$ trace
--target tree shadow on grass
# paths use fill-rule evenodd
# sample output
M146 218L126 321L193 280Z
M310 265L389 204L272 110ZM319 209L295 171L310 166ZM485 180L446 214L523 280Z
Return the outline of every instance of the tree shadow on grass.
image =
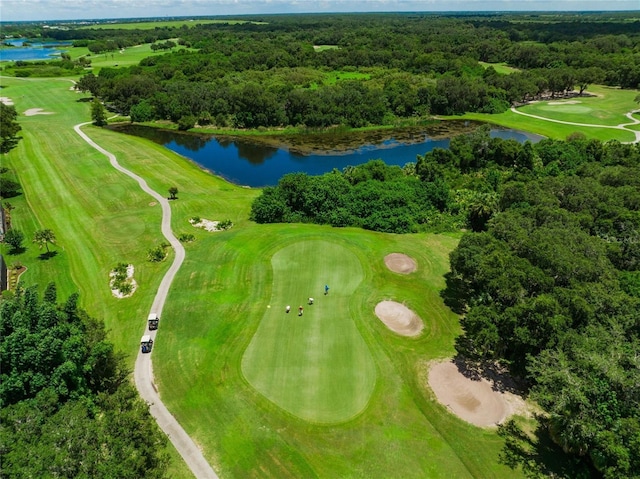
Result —
M8 254L11 255L19 255L25 252L27 247L21 246L17 248L13 248L9 249Z
M486 380L491 384L492 390L503 393L508 392L526 398L529 392L529 384L523 379L512 375L506 366L502 365L497 361L476 357L472 357L462 353L466 336L459 336L456 340L456 349L458 352L453 360L460 373L467 378L475 381Z
M601 477L586 461L578 457L565 453L552 439L542 417L536 417L537 423L536 429L530 432L523 431L513 419L499 426L498 433L505 441L503 448L499 456L499 462L515 470L520 468L527 478L531 478L586 479Z
M453 276L451 272L445 274L446 288L440 292L440 296L442 297L445 304L453 311L458 314L463 314L466 310L466 303L464 299L466 296L466 289L463 281Z
M56 256L57 256L58 252L56 251L49 251L41 254L37 257L41 260L48 260Z

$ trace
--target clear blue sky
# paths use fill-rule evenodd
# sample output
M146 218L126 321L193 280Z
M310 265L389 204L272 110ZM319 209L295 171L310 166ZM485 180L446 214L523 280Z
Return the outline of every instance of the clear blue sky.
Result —
M114 18L224 15L237 15L267 13L355 12L432 11L555 11L640 10L640 0L357 0L156 0L0 0L0 20L5 21L32 20L60 20Z

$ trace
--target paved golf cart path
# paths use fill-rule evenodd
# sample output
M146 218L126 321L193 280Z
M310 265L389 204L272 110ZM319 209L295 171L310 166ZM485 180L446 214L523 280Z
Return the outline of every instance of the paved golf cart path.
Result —
M134 371L135 384L142 398L149 403L151 413L160 427L167 435L197 479L219 479L197 446L163 404L159 396L153 380L151 353L143 354L139 349ZM158 201L162 208L162 220L161 229L164 236L169 242L175 251L175 258L169 269L162 280L154 300L151 311L156 313L162 319L162 310L171 284L185 257L185 250L171 230L171 210L168 200L150 188L144 179L121 166L114 155L98 145L80 129L91 122L75 125L74 130L91 146L109 158L111 165L117 170L136 180L142 189ZM146 331L155 340L157 331Z
M640 120L633 117L633 113L640 113L640 110L632 110L624 115L632 122L628 123L623 123L616 125L604 125L580 123L552 119L522 112L516 109L516 107L511 107L511 111L517 114L541 120L557 123L585 127L604 128L624 130L625 131L629 131L635 135L635 141L632 143L640 143L640 132L626 127L639 124Z

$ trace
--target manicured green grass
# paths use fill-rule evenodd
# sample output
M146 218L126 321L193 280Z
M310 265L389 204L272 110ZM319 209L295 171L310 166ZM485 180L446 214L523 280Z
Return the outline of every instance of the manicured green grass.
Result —
M138 65L141 60L147 57L162 55L168 52L161 50L153 51L150 44L143 44L125 48L120 51L109 52L97 54L90 52L87 47L74 47L69 49L68 52L73 60L84 56L91 60L91 66L87 70L98 74L99 70L104 67L123 67L127 66ZM170 51L175 51L187 49L186 47L178 45Z
M173 28L180 28L184 26L192 27L197 25L218 24L241 24L245 23L264 24L266 22L250 22L242 20L222 19L183 19L179 20L155 21L104 23L83 27L80 28L91 29L120 29L129 30L138 29Z
M494 68L497 73L502 74L510 74L514 72L520 71L519 69L512 67L508 66L505 62L497 63L480 62L478 63L486 69L490 66Z
M533 103L519 108L522 112L553 119L572 122L614 126L628 121L624 114L634 109L634 98L637 91L598 86L591 86L587 92L597 96L576 97L569 100L553 100Z
M154 374L161 396L222 477L421 477L522 477L496 461L502 444L495 431L478 429L454 417L434 399L425 379L429 360L452 356L454 340L461 333L458 319L444 304L440 295L448 265L448 254L457 244L456 235L392 235L360 230L298 224L258 225L248 221L249 207L260 191L232 186L152 142L94 127L84 129L99 144L115 154L121 164L142 176L160 193L177 186L179 199L171 202L173 231L194 234L197 241L185 245L188 254L167 299L154 352ZM156 289L169 262L157 264L146 261L146 251L160 241L160 208L132 180L112 169L107 159L86 145L72 130L72 125L88 119L90 106L65 81L2 79L3 95L14 99L19 114L30 108L42 108L54 114L20 117L24 139L5 159L24 183L24 196L15 198L14 221L29 234L41 227L53 228L58 238L57 256L44 261L32 244L20 257L29 268L25 276L26 284L57 282L61 298L78 289L83 308L106 321L110 337L132 362ZM267 374L274 363L268 356L270 310L278 316L277 306L313 295L317 303L307 307L299 325L307 330L286 332L288 339L311 338L352 345L353 360L341 349L346 378L358 364L364 367L362 389L351 402L339 388L355 386L336 384L334 403L346 408L330 419L327 411L320 411L320 393L278 392L275 383L255 385L260 370ZM403 302L425 321L425 332L417 338L404 338L388 330L374 315L375 304L386 299ZM108 289L108 271L121 260L135 264L139 288L130 299L116 300ZM419 270L411 275L392 274L383 263L385 254L403 252L417 260ZM212 220L232 219L234 226L228 231L212 233L193 228L188 221L193 215ZM348 278L325 278L324 261L330 261L333 271L348 272ZM308 246L316 255L294 265L288 263ZM311 407L302 411L287 396L309 397ZM300 375L313 370L309 361L301 360ZM336 331L336 320L350 321L350 327ZM328 298L320 295L325 282L332 286ZM287 362L293 365L295 349L292 345ZM308 329L314 325L328 326L320 332ZM297 375L277 373L290 382ZM324 323L312 323L316 313ZM293 270L298 280L285 276ZM329 371L334 379L342 373Z
M364 409L373 390L376 376L375 364L350 314L349 305L364 275L357 257L339 244L326 241L306 239L284 247L272 256L273 282L271 297L257 330L243 357L242 370L248 381L267 398L294 415L312 422L328 423L344 421L353 417ZM331 284L330 294L321 293L325 281ZM307 305L307 297L314 297L314 304ZM302 317L298 312L298 306L306 308ZM285 313L285 305L291 305L291 312Z
M568 104L559 100L535 103L519 108L522 112L540 116L551 119L579 123L609 126L627 123L630 121L623 114L638 107L633 100L637 92L630 90L623 90L600 86L592 86L586 92L597 95L592 97L580 97L572 100L582 102L578 104ZM614 139L625 142L632 142L635 138L632 132L611 128L593 127L574 125L570 125L533 118L508 111L500 114L467 113L461 116L446 117L452 119L467 119L483 121L510 128L518 129L534 133L555 139L564 139L572 133L581 132L588 138L593 138L605 141ZM572 112L577 106L581 107L582 113Z
M327 50L336 49L340 48L336 45L314 45L313 47L315 51L319 52Z

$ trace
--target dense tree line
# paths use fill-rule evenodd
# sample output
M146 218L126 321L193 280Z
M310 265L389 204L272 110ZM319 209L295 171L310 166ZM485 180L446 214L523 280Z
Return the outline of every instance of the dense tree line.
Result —
M576 139L569 142L549 142L536 150L537 170L548 174L528 174L512 178L499 187L498 213L485 224L486 231L466 234L452 255L449 293L462 301L464 335L458 342L458 351L467 357L500 361L531 385L531 395L547 411L543 421L554 440L568 453L584 458L607 478L637 477L640 466L640 310L640 150L637 145L604 144Z
M363 165L349 168L342 172L336 171L320 176L310 176L304 173L294 173L283 176L276 187L267 187L252 205L251 218L260 223L283 222L309 222L339 226L357 226L373 230L398 233L416 231L428 221L447 209L450 202L448 186L442 182L424 182L396 166L388 166L380 160L375 160Z
M122 359L115 352L111 343L107 342L103 323L89 316L79 308L77 294L72 295L62 304L58 304L55 285L50 283L40 299L37 287L18 288L13 296L3 297L0 307L0 435L0 476L10 478L33 477L118 477L122 478L163 477L167 459L163 454L166 440L128 380Z
M314 177L303 173L285 175L275 187L265 188L252 206L251 218L259 223L280 222L308 222L338 226L356 226L379 231L400 233L465 228L481 232L493 216L504 208L499 196L507 182L530 178L554 178L559 176L574 175L587 164L597 161L608 161L635 148L615 142L604 144L596 140L586 140L578 136L570 142L544 140L535 144L491 137L489 127L485 125L473 133L454 137L448 149L439 148L418 157L416 163L408 163L405 167L389 166L379 160ZM633 196L627 189L625 194Z
M17 113L15 107L12 105L8 105L3 102L0 102L0 154L6 153L16 146L19 139L17 135L21 129L21 127L17 120Z
M175 39L196 49L147 58L133 68L112 70L103 69L98 76L88 75L77 84L80 89L90 91L122 114L131 114L133 122L167 118L188 128L196 123L243 128L294 126L321 127L340 124L353 127L392 123L398 120L419 118L431 114L452 114L474 111L491 113L504 111L510 104L525 101L549 93L553 96L578 88L581 93L594 82L634 89L640 82L639 35L628 25L638 25L635 18L608 19L584 17L605 32L585 35L578 29L569 28L561 35L556 23L529 22L513 17L448 17L429 15L339 15L255 17L264 23L196 25L192 28L174 29ZM480 66L479 61L504 62L523 70L509 75L502 75ZM343 78L336 83L325 81L326 71L360 72L358 79ZM335 48L315 50L313 45L330 45ZM132 33L123 33L123 38L131 38Z

